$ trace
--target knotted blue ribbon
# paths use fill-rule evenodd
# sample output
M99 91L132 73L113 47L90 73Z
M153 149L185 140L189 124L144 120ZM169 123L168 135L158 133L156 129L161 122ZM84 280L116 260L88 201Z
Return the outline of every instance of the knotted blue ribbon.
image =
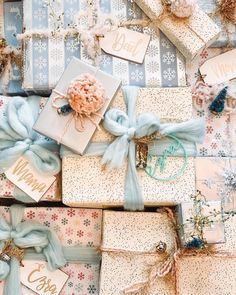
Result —
M149 136L156 132L164 136L172 136L179 140L184 147L185 153L190 156L196 155L196 143L203 142L205 130L203 119L195 119L180 123L167 123L161 124L159 119L151 113L143 113L136 118L136 102L138 95L139 87L131 86L125 86L123 89L123 94L127 110L127 113L118 109L110 109L105 115L103 125L106 130L116 137L112 143L92 143L88 148L85 155L97 155L102 156L102 164L107 165L112 168L120 168L126 159L128 159L127 174L125 180L125 185L124 208L131 211L144 210L144 205L142 193L139 182L136 166L136 152L135 141L145 136ZM156 144L150 144L150 155L156 155L161 154L171 142L167 138L155 140ZM63 148L61 148L61 156L72 153ZM176 151L173 156L182 156L184 152Z
M2 173L17 161L23 155L33 166L39 173L50 176L55 175L60 172L61 167L60 158L54 153L58 150L58 146L55 142L47 140L41 137L32 129L38 115L40 97L34 96L30 96L27 100L21 97L14 97L10 99L7 107L6 114L3 118L0 125L0 172ZM26 198L22 192L23 199L20 198L21 201L32 201L32 198Z
M19 247L21 249L25 249L24 259L29 260L43 260L47 261L50 270L54 270L63 266L68 262L76 263L95 264L100 264L100 257L95 248L89 247L74 246L72 247L61 247L60 242L55 233L51 231L48 227L43 225L36 221L28 220L23 222L24 207L19 205L14 205L10 207L11 223L7 223L3 217L0 217L0 249L3 249L5 241L12 240L15 246ZM0 280L5 281L3 295L16 295L21 294L20 271L20 263L15 257L11 257L9 264L4 259L0 261Z

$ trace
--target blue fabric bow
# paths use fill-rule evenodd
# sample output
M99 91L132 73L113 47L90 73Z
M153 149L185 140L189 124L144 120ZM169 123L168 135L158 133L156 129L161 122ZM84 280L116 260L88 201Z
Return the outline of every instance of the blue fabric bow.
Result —
M136 100L138 95L138 87L125 86L123 90L124 97L127 108L127 113L117 109L111 109L106 113L103 124L104 128L116 137L116 138L105 150L102 160L102 164L106 164L112 168L117 168L121 167L127 157L128 160L127 174L125 184L125 209L134 210L143 210L144 207L142 193L140 187L136 168L135 151L135 144L134 140L146 136L150 135L157 131L163 135L171 135L177 138L191 143L202 142L204 137L204 121L201 119L191 120L186 122L173 124L172 123L160 124L160 120L150 113L146 113L142 114L136 118L135 113ZM195 145L188 151L191 152Z
M21 97L14 97L9 100L6 112L6 116L4 116L0 125L0 172L2 173L17 161L19 157L24 156L33 166L39 173L50 176L54 175L60 172L61 164L59 157L55 153L58 149L58 145L54 142L41 138L32 128L38 116L39 102L40 97L34 96L30 96L27 100Z
M23 221L24 206L14 205L10 209L11 223L7 223L3 217L0 218L0 247L3 248L5 241L10 240L14 243L14 245L22 249L33 248L36 253L42 253L48 263L50 269L56 269L65 265L66 261L64 257L60 243L56 235L47 227L35 221ZM12 256L9 264L3 260L0 260L0 280L4 280L5 282L3 295L16 295L22 293L20 292L21 286L19 273L20 271L20 263L17 258L13 257Z

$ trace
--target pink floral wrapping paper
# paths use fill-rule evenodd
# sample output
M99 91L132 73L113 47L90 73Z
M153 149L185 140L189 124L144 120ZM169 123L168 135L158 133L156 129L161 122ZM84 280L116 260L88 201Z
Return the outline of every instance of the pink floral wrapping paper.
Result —
M72 208L40 207L35 208L26 208L24 216L27 219L38 221L44 225L55 231L60 239L63 246L79 246L96 247L100 246L101 240L101 232L102 210ZM68 274L69 278L61 292L60 295L86 295L93 294L98 295L99 265L83 264L80 263L76 264L69 264L60 269ZM9 220L9 207L0 207L0 214ZM22 295L31 295L36 294L30 290L23 288ZM3 282L0 282L0 295L3 286Z
M58 175L56 180L51 186L48 190L43 196L40 201L52 201L57 202L61 201L61 182L60 175ZM14 198L15 192L15 186L11 181L7 179L4 173L0 175L0 198ZM4 96L3 96L0 96L0 121L2 116L4 116L6 109L8 100L12 98ZM47 101L47 98L43 97L40 99L39 112L41 112L43 108Z

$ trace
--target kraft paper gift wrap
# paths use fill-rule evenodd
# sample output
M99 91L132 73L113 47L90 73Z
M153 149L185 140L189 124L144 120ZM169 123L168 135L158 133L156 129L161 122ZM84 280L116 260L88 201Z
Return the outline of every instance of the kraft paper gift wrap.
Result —
M63 156L62 165L62 177L63 203L72 206L87 206L91 207L123 206L124 202L124 187L127 162L119 169L102 169L101 161L101 157L87 155L81 156L68 154ZM139 115L146 112L151 112L155 115L160 118L162 122L181 122L190 119L192 115L191 96L190 88L140 88L138 94L136 106L136 114ZM142 169L138 169L138 176L141 184L145 206L150 206L164 204L175 204L179 202L189 200L190 195L194 193L195 189L195 172L194 159L190 156L187 161L187 168L183 175L177 179L172 181L158 181L152 178ZM183 164L183 157L169 157L165 171L161 175L165 177L178 170ZM91 144L98 142L110 142L115 138L103 129L100 131L96 131ZM121 91L110 106L125 110L125 104Z
M123 294L124 289L133 285L147 280L151 266L160 264L167 255L175 249L175 231L167 213L139 212L124 212L104 211L103 222L102 261L100 281L100 295L112 295ZM175 295L175 279L169 274L163 278L157 278L149 288L147 288L145 294L153 295L158 294L162 294ZM155 253L155 248L160 241L164 242L167 246L166 253ZM141 295L141 292L136 293Z
M195 161L196 165L196 188L209 200L222 200L225 209L232 209L236 208L236 188L233 188L227 180L227 176L230 176L230 173L235 173L236 163L236 158L228 158L208 157L202 158L198 157Z
M121 80L124 85L126 84L142 86L161 86L165 87L170 86L186 86L184 58L175 47L160 31L156 32L153 29L145 27L144 29L136 26L131 28L151 35L152 37L143 64L138 64L103 53L101 58L100 69L108 73ZM70 60L74 56L86 62L90 63L94 62L88 56L84 47L79 44L75 38L69 38L65 41L62 39L50 37L49 39L45 38L35 38L27 40L25 44L24 88L28 90L46 90L54 88ZM52 30L53 25L49 18L50 11L44 4L44 0L24 0L24 26L27 32L34 30ZM104 0L100 2L100 9L102 13L110 14L122 21L129 19L139 19L145 17L141 10L134 4L126 0L116 1L118 0ZM60 3L56 10L58 14L64 12L62 20L65 29L69 23L74 23L74 18L81 10L86 11L88 5L86 0L63 0L56 3Z
M0 197L3 198L19 198L21 195L21 190L20 190L9 180L7 178L3 172L1 175L0 173ZM56 180L51 186L41 199L41 201L61 201L61 179L59 173L56 177ZM9 100L13 99L13 97L0 96L0 123L6 114L6 111ZM47 101L47 98L41 97L43 98L39 98L39 112L41 112Z
M72 208L39 207L35 208L25 208L24 220L37 221L55 231L61 242L62 246L73 246L96 247L100 246L101 242L101 232L102 212L101 210ZM93 294L98 295L99 271L99 265L93 264L86 264L77 262L79 263L70 263L60 269L70 276L59 295L66 295L70 294L83 295ZM9 207L0 207L0 214L9 219ZM22 295L31 295L36 294L28 289L23 289ZM1 281L0 286L0 292L3 284Z
M23 6L22 1L18 1L5 2L2 0L0 0L0 38L6 38L7 44L17 48L20 47L20 43L16 37L17 34L22 33L23 25ZM7 93L13 95L19 94L23 94L24 92L21 87L22 81L21 73L19 69L16 65L13 65L13 75L11 80L6 90ZM4 92L1 85L2 83L0 78L0 93Z
M212 44L218 37L220 32L220 28L211 20L211 18L196 5L191 16L187 18L182 19L169 14L165 12L161 0L135 0L135 1L158 27L163 31L166 35L176 46L184 56L188 59L192 59L196 56L201 53L202 50Z
M53 105L53 101L58 95L57 93L53 92L35 124L33 128L38 132L68 147L77 153L83 154L96 129L96 125L90 120L84 116L82 120L84 126L84 130L80 131L76 129L75 123L75 119L73 119L73 113L66 115L59 115L56 109ZM104 72L103 72L92 66L80 61L79 59L73 58L62 76L55 89L57 91L65 95L67 94L68 87L73 80L80 75L88 73L95 77L102 85L105 90L105 102L102 108L97 112L102 116L103 116L107 108L119 89L121 81ZM98 124L101 120L101 118L92 114L91 119ZM62 101L59 105L64 105L66 100ZM67 100L65 104L69 104Z
M236 266L236 257L224 256L223 257L219 256L210 255L208 256L184 256L179 259L176 266L177 271L176 275L177 279L176 281L177 287L176 295L207 295L211 294L218 295L234 295L236 292L236 274L235 270Z

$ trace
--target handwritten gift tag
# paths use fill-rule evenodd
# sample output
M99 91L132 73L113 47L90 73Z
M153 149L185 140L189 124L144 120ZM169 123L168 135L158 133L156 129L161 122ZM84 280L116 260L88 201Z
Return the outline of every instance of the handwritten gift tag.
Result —
M69 277L67 274L60 270L52 271L48 270L46 262L42 261L32 261L24 260L23 263L24 267L21 267L20 271L21 279L21 283L33 291L40 295L59 295L62 289Z
M144 57L150 41L150 36L148 35L124 28L117 28L119 29L106 33L104 37L100 39L100 45L103 50L107 53L118 57L138 63L143 63Z
M24 157L20 157L5 173L6 177L13 183L37 202L38 202L45 193L56 179L54 176L45 176L43 175L38 173L32 166Z
M217 56L208 60L200 67L200 71L205 83L212 84L218 84L231 80L231 79L236 78L236 49L232 50Z

